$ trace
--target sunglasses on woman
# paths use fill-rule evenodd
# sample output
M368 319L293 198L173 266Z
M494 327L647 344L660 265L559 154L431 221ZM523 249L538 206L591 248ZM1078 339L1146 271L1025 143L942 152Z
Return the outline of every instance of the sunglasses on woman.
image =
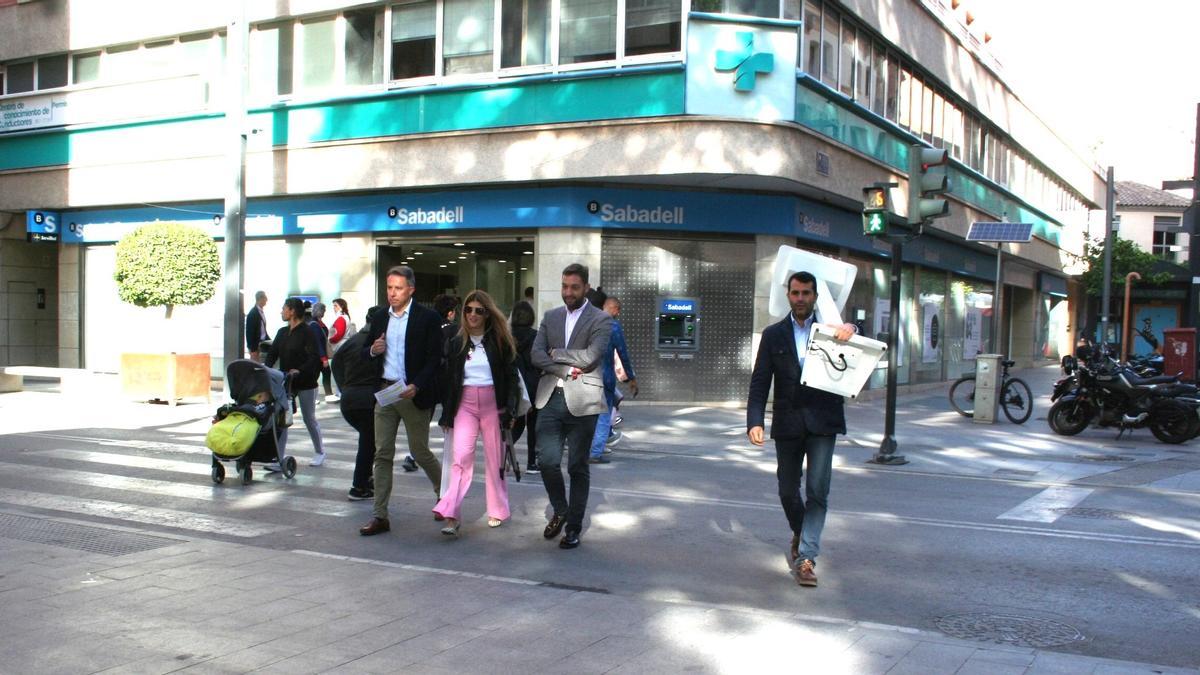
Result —
M485 307L481 307L466 306L464 309L464 315L468 315L474 313L475 315L483 317L488 315L488 311Z

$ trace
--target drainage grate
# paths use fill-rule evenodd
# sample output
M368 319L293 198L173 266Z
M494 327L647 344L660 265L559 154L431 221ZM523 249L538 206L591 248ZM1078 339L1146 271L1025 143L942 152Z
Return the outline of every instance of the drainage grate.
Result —
M1108 455L1087 454L1083 455L1076 455L1076 458L1082 460L1100 462L1132 462L1136 461L1136 458L1120 455Z
M1052 509L1052 511L1063 516L1076 517L1094 519L1119 520L1130 520L1134 518L1133 514L1114 510L1097 508L1065 507Z
M1021 647L1044 648L1064 645L1084 640L1084 636L1075 628L1057 621L1016 615L983 613L970 613L939 617L935 622L937 629L952 637Z
M178 544L180 540L96 527L59 522L46 519L6 514L0 514L0 537L17 540L45 544L106 555L117 556L146 551Z

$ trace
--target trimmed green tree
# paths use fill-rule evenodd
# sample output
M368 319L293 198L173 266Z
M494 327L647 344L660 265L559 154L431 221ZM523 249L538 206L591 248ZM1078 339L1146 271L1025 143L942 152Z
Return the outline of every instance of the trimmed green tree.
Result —
M170 318L175 305L199 305L212 298L221 274L221 269L217 246L209 234L197 227L177 222L157 222L141 226L119 241L116 248L115 278L120 299L139 307L165 306L165 317Z
M1131 272L1138 272L1142 277L1138 284L1156 286L1170 281L1172 275L1168 272L1149 273L1161 259L1142 249L1134 242L1114 235L1111 262L1111 281L1114 287L1113 294L1122 293L1126 275ZM1089 296L1100 298L1103 290L1104 248L1103 240L1095 239L1086 241L1083 256L1076 256L1087 265L1087 270L1080 276Z

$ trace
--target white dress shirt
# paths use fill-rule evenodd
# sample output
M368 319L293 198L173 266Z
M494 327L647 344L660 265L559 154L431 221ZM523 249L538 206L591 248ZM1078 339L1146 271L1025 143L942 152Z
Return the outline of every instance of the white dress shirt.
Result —
M469 336L473 347L469 347L464 369L464 386L493 386L493 379L488 357L482 343L482 337Z
M797 322L794 313L789 313L792 322L793 330L793 334L800 366L803 368L808 349L811 331L812 326L815 318L815 313L810 313L809 317L802 323Z

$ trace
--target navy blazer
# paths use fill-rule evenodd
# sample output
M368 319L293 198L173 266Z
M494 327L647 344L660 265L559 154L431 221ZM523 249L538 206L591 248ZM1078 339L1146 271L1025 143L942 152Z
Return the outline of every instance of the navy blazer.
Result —
M260 307L256 303L247 311L245 321L245 338L248 352L258 352L261 342L270 338L270 334L266 332L266 327L265 318Z
M763 333L752 374L747 409L747 430L756 426L764 426L765 407L772 380L775 385L773 416L770 437L776 439L796 438L807 434L830 435L846 433L843 397L800 384L801 372L790 314L781 321L768 327Z
M433 310L418 304L413 299L410 304L405 343L405 368L407 383L418 387L413 403L420 409L432 409L441 399L438 376L442 365L443 345L442 318ZM370 347L386 330L391 314L390 307L375 314L369 325L368 338L362 350L364 357L378 362L382 374L384 354L370 355Z

